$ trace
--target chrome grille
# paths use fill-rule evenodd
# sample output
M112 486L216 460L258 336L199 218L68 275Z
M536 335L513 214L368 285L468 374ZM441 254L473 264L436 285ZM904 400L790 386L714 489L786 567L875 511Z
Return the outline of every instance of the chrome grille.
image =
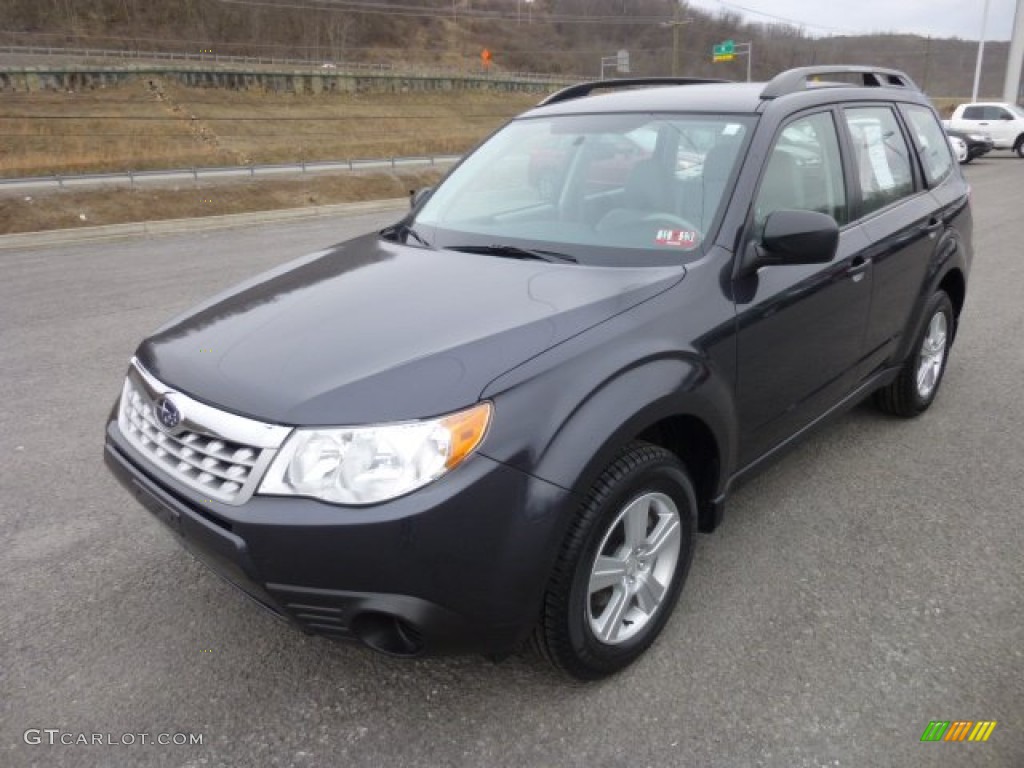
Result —
M155 466L178 481L221 502L238 505L250 498L275 452L289 431L286 427L265 424L222 412L163 386L134 360L123 389L119 410L119 427L126 439ZM156 403L162 398L170 399L181 414L180 424L172 429L163 428L157 417Z

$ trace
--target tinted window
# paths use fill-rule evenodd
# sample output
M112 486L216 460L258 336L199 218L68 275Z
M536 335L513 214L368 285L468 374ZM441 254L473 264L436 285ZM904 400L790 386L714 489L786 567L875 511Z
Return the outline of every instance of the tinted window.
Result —
M967 107L964 111L963 118L970 120L979 120L984 119L984 109L981 107Z
M797 119L785 127L773 146L755 204L755 225L759 232L770 213L780 210L812 210L832 216L841 225L848 221L847 206L837 131L830 112Z
M844 112L851 136L856 168L853 175L859 182L862 199L861 215L866 215L914 193L914 184L908 147L892 110L884 107L847 108Z
M917 106L906 106L905 112L916 141L926 176L930 185L935 186L949 175L953 167L953 160L946 135L930 109Z

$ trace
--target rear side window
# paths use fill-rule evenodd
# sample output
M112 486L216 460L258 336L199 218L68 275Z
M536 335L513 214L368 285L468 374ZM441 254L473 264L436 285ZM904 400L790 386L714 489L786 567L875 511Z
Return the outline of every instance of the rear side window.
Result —
M854 156L855 167L853 175L859 182L862 199L861 215L867 215L914 193L914 183L910 158L910 152L893 111L887 107L862 107L843 110L850 132Z
M905 113L917 144L925 174L930 186L935 186L949 176L953 167L953 160L948 141L944 132L931 110L918 106L904 106Z
M755 204L754 222L758 232L762 231L767 217L777 210L806 210L819 212L832 216L840 226L848 222L846 194L837 132L831 113L822 113L795 120L784 128L773 147Z

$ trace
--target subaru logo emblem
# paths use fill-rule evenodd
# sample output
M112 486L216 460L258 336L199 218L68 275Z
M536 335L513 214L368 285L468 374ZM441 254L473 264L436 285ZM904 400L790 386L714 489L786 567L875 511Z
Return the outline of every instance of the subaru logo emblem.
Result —
M161 397L155 403L155 410L158 421L165 429L169 430L173 429L179 425L182 417L180 411L168 397Z

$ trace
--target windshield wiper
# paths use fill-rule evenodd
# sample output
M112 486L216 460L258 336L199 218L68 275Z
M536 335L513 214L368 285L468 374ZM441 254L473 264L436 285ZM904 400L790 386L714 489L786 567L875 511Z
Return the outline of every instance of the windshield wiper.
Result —
M447 250L452 250L469 253L476 253L509 258L538 260L555 263L578 263L577 259L571 255L546 250L530 249L504 244L493 244L489 245L465 245L449 246Z
M396 242L407 242L411 238L420 244L428 248L432 247L430 243L424 238L411 226L405 223L400 223L381 231L380 235L390 239L393 237Z

